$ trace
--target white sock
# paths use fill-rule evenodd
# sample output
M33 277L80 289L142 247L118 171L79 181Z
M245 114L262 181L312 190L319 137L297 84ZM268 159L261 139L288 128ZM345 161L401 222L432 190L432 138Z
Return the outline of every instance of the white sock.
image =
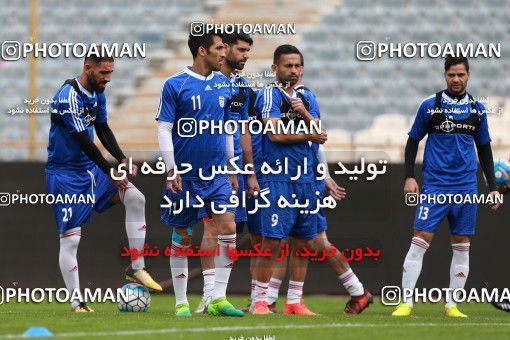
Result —
M231 250L236 247L236 233L228 235L218 235L218 243L220 247L220 255L215 257L215 276L213 300L223 297L225 297L231 271L232 270L233 262L227 252L227 244Z
M449 287L453 290L459 288L464 288L469 272L469 253L470 243L456 243L452 244L452 248L453 252L451 265L450 270L450 285ZM453 298L453 294L448 291L447 297L446 308L456 304Z
M81 236L81 228L77 227L69 230L60 236L59 265L67 290L72 294L75 289L80 291L79 276L77 258L77 251ZM80 304L80 300L73 300L70 307L74 308ZM83 300L80 292L80 298L82 302Z
M176 299L176 306L182 304L188 304L187 295L188 269L188 260L187 256L170 256L170 265L172 277L173 286ZM176 248L180 248L182 246L176 242L172 242L172 255L176 250Z
M351 268L349 270L342 274L338 276L339 279L351 297L352 296L360 296L364 294L364 288L362 284L354 273Z
M262 282L255 280L255 289L254 295L255 297L254 302L267 302L267 294L269 282Z
M300 303L301 301L304 282L300 282L289 280L289 284L287 298L287 304L291 304Z
M208 269L203 271L204 286L203 291L203 297L206 298L212 298L214 291L215 271L215 269Z
M146 230L145 209L145 196L133 185L130 182L128 187L121 196L125 209L125 226L130 249L138 249L139 253L143 252L143 248L145 241ZM131 265L134 270L145 268L144 257L140 256L136 260L132 260Z
M277 279L275 278L271 278L269 284L267 297L267 301L269 305L275 303L278 298L280 286L281 286L282 280Z
M258 282L254 279L252 279L251 282L251 294L250 299L251 297L251 302L254 303L256 296L256 282Z
M422 267L423 257L425 253L429 246L427 242L422 239L417 237L412 237L411 245L407 254L403 265L402 286L403 289L409 289L414 290L417 281L421 272ZM409 304L412 308L413 304L412 297L411 299L406 299L402 302Z

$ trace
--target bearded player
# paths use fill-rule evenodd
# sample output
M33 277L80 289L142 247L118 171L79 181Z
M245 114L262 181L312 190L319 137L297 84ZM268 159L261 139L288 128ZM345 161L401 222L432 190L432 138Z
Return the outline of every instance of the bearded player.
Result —
M119 178L119 174L103 156L93 141L95 131L104 147L120 163L127 163L127 159L118 144L107 122L106 99L104 92L114 70L114 60L110 57L92 55L85 58L82 74L78 78L66 80L53 99L48 148L48 160L46 164L46 182L48 193L55 195L94 195L94 204L76 203L58 203L53 206L60 239L59 264L66 287L69 290L80 290L77 252L83 226L90 222L92 211L102 213L115 204L122 203L125 208L125 225L130 248L142 252L146 233L145 210L145 197L135 186L126 179L115 179L110 176L112 172ZM126 277L156 291L162 291L161 286L153 280L146 270L143 257L137 257L126 270ZM94 312L84 301L75 300L71 302L72 311L81 313ZM132 177L136 176L137 166L133 165Z

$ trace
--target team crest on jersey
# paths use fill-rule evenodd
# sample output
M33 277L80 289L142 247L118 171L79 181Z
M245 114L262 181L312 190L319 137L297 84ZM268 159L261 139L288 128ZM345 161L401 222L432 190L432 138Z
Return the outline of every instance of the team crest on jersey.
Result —
M281 118L288 118L290 120L296 120L302 117L292 109L290 109L286 112L281 112Z
M89 124L94 122L96 118L95 116L91 116L90 113L86 113L88 114L84 117L84 120L87 126L88 124L89 126Z
M219 96L219 105L222 109L225 105L225 98L223 96Z
M444 122L443 121L439 128L443 131L447 133L448 133L452 132L455 126L455 125L452 121L447 118L446 119Z

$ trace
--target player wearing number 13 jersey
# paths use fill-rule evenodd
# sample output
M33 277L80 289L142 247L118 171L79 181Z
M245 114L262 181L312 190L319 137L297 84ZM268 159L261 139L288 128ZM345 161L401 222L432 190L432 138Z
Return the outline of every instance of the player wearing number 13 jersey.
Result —
M475 144L478 151L479 160L488 182L491 197L496 198L499 194L496 190L493 162L486 112L484 107L465 91L470 74L468 60L463 57L446 57L444 77L448 88L424 100L419 109L410 132L405 152L406 178L404 190L407 202L411 196L416 197L420 190L414 176L414 165L419 141L428 134L422 169L424 183L421 193L428 198L418 203L414 225L414 236L403 265L402 285L404 289L414 289L421 271L423 257L440 223L447 217L450 227L453 255L450 270L450 289L464 288L469 271L469 258L470 238L475 232L476 213L477 205L468 201L458 203L438 200L454 194L462 199L477 195L477 163L475 151ZM457 309L452 293L447 296L445 315L451 317L467 317ZM411 314L413 301L409 299L398 306L392 315L397 316L407 316ZM496 210L500 204L496 204L491 209Z

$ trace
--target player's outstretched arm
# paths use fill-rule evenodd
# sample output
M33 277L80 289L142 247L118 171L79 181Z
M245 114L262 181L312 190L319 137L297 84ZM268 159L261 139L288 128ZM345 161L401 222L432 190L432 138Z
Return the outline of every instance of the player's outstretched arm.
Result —
M116 180L110 177L113 167L103 156L100 151L92 141L87 130L71 134L77 143L87 156L104 172L109 176L117 188L121 189L125 189L128 183L127 179L120 180Z
M409 137L406 144L405 151L405 178L404 193L419 193L419 186L415 179L414 170L417 152L418 150L419 141L410 137Z
M490 195L494 198L498 197L500 194L497 190L496 182L495 178L493 156L492 151L490 143L482 145L476 144L478 155L479 161L486 178L490 193ZM497 203L490 208L493 210L497 210L501 204Z

